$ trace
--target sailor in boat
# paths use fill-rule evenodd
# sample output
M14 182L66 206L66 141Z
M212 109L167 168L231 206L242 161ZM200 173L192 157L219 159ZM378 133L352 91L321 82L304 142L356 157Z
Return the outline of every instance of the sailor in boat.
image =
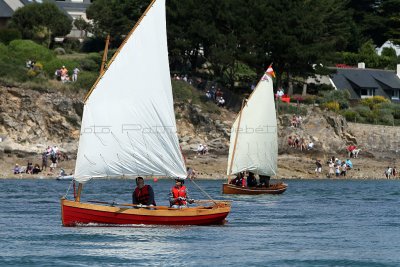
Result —
M184 186L184 179L179 179L179 178L175 180L175 185L171 188L170 197L169 195L170 206L173 208L187 208L187 204L189 203L190 204L194 202L194 200L189 198L188 193L186 186Z
M257 185L257 180L254 173L253 172L249 172L249 174L247 178L247 186L250 187L256 187Z
M228 183L238 186L243 186L244 188L246 181L244 177L244 174L245 173L242 172L238 173L236 177Z
M149 185L145 185L143 177L137 177L136 180L136 184L137 186L134 191L132 195L132 203L135 204L141 205L156 206L156 205L154 197L154 192L151 186Z
M263 186L268 187L270 186L270 176L263 175L259 175L260 179L260 186L263 187Z

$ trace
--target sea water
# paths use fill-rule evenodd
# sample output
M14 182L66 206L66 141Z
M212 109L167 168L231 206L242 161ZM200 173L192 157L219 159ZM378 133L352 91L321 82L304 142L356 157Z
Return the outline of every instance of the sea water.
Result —
M5 179L0 181L0 266L361 266L400 266L400 180L288 180L288 190L282 195L239 196L231 195L221 195L221 181L196 181L200 186L216 199L233 199L232 210L225 225L213 226L149 226L141 225L130 227L62 227L60 215L60 197L66 194L70 181ZM103 201L130 202L134 180L100 180L90 182L84 186L82 200L96 199ZM145 181L153 186L158 205L167 204L168 190L175 183L171 180L161 180L157 182ZM188 180L187 185L194 199L204 199L203 194Z

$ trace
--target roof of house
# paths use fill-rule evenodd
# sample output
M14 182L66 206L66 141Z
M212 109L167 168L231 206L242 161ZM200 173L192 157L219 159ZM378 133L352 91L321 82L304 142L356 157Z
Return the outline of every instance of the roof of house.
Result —
M357 97L356 92L352 89L361 88L372 88L383 91L389 89L400 89L400 78L397 76L395 71L385 70L372 69L352 68L338 68L335 73L331 74L331 78L334 84L337 89L348 89L352 97Z
M11 18L14 12L11 8L4 0L0 0L0 18Z

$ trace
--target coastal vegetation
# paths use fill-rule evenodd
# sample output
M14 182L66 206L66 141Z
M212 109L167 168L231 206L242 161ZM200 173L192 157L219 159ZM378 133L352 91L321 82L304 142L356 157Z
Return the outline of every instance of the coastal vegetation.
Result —
M221 1L195 0L169 0L167 4L167 20L170 66L172 74L194 77L217 84L238 97L249 96L251 85L255 83L272 61L276 76L276 87L284 87L296 105L278 104L279 112L304 114L301 104L316 105L341 114L348 120L354 122L394 125L400 125L399 105L387 102L377 97L356 102L350 101L348 92L335 91L327 85L311 86L304 93L303 86L307 77L332 72L327 67L337 64L354 65L361 61L371 68L393 69L400 61L394 49L385 48L379 56L375 49L387 40L400 43L399 19L400 0L376 1L340 1L328 0L310 1L272 0L267 2L263 0L246 1L242 0ZM91 37L82 36L83 42L66 37L62 42L55 42L54 37L63 36L71 30L71 21L51 3L27 5L16 12L7 28L0 30L0 82L5 85L34 89L39 91L56 90L84 94L97 79L102 59L105 36L111 34L111 48L108 54L110 58L151 0L121 1L96 0L87 9L87 16L94 21L92 25L76 19L73 23L77 28L91 33ZM217 114L220 110L205 98L202 92L180 81L173 81L175 101L189 101ZM62 65L70 70L80 68L79 79L73 83L62 83L56 80L55 73ZM25 67L28 60L36 62L32 68Z

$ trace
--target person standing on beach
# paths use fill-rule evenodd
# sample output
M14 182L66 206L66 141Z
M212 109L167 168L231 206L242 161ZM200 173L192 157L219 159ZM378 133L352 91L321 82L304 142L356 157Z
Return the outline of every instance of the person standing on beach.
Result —
M316 160L315 165L316 163L316 167L315 172L317 177L319 177L319 173L320 175L322 171L322 165L320 160Z

